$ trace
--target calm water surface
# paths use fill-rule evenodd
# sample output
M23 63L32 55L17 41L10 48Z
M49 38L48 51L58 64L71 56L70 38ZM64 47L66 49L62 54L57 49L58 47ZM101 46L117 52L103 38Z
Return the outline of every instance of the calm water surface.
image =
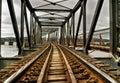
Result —
M11 46L13 45L9 46L10 45L1 45L1 56L4 57L13 57L17 55L18 53L18 49L16 45Z
M16 45L16 44L9 46L6 42L5 45L1 45L1 56L4 57L13 57L17 55L18 53L18 49ZM16 61L18 60L0 60L0 69L4 68L5 66L10 65L10 64L15 62Z

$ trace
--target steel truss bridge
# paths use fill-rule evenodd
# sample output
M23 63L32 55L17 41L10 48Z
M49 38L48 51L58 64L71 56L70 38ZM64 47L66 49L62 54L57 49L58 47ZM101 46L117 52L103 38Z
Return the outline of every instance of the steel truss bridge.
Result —
M120 54L120 18L120 0L109 0L110 20L110 27L105 29L95 30L101 11L102 8L105 0L97 0L97 4L95 8L94 17L93 15L92 21L89 27L89 31L87 33L87 27L86 29L87 21L86 11L87 1L89 0L20 0L17 2L21 2L20 10L21 8L20 30L18 24L14 4L14 0L6 0L8 7L9 12L14 31L15 37L19 51L18 54L19 56L23 54L23 51L26 47L30 49L29 50L38 45L43 45L43 48L40 50L38 50L31 54L26 58L25 58L19 62L14 63L2 70L0 70L0 82L9 83L14 82L18 83L20 82L29 83L33 82L42 83L47 82L60 81L63 83L69 82L73 83L77 83L82 81L84 83L103 83L107 82L114 83L120 82L120 75L119 70L108 65L98 61L96 59L92 59L88 56L88 51L91 49L100 49L100 50L109 52L118 62L120 64L119 58ZM0 0L0 40L1 40L2 10L3 0ZM108 41L102 38L102 34L106 34L110 33L109 37L109 43L105 45L105 41ZM80 54L74 50L77 47L82 47L83 49L83 54ZM79 12L79 16L77 16L78 20L75 19L76 15L76 12ZM82 24L82 29L83 29L82 33L79 33L81 26L81 22ZM27 37L24 36L25 28L26 28ZM30 22L28 16L28 12L30 12ZM98 38L93 38L94 36L96 37L96 35L99 35ZM59 75L57 76L61 78L57 78L53 75ZM95 41L99 42L99 44L95 44ZM8 73L6 75L6 72L10 72ZM48 43L48 42L52 42L53 43ZM76 23L75 21L77 21L77 25ZM1 44L2 42L3 41L0 41ZM107 32L103 32L106 31L107 29ZM102 32L100 33L97 32ZM54 70L55 72L52 71ZM18 77L21 76L20 78Z

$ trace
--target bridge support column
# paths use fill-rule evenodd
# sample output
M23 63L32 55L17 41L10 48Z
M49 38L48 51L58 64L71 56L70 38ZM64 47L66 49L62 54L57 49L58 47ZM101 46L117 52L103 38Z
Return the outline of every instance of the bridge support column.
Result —
M40 31L40 42L42 45L42 28L40 24L39 23Z
M36 20L34 23L33 29L33 33L34 45L36 45Z
M36 44L40 43L40 28L37 22L36 29Z
M23 52L24 46L24 14L25 4L24 0L21 0L21 47Z
M65 39L64 35L66 31L65 30L65 25L61 26L60 36L61 34L60 39L60 44L64 45L65 43Z
M62 34L63 36L62 31L63 26L61 26L60 31L60 36L59 43L62 44Z
M74 49L75 49L78 37L78 35L80 27L82 17L82 13L83 11L82 6L79 14L79 16L78 23L76 31L75 40L74 45Z
M30 13L30 35L31 47L33 46L33 13Z
M86 40L86 6L87 0L84 0L83 7L83 48L85 48Z
M0 0L0 58L1 56L1 20L2 16L1 18L2 14L2 0Z
M14 9L13 2L12 0L7 0L8 6L10 13L11 18L14 30L15 35L16 37L17 45L19 49L19 50L18 54L21 54L21 44L19 34L17 22Z
M28 20L26 8L26 3L25 5L24 11L25 17L26 27L28 39L29 46L31 49L31 40L29 31Z
M69 46L70 42L70 31L69 20L67 22L67 39L66 43L67 41L67 46Z
M85 47L84 51L87 55L88 54L88 50L90 47L90 43L92 39L93 34L96 26L99 15L102 7L103 3L104 0L98 0L97 6L95 12L94 17L92 21L92 22L88 36L88 37Z
M117 4L116 5L117 1L118 0L109 0L110 2L110 51L115 58L117 59L117 48L118 40L117 42L118 38L117 40L117 34L119 34L117 30L117 25L116 27L117 23L116 20L117 20L116 16L117 12L117 6L116 8Z
M73 34L73 43L74 45L75 35L74 37L75 29L75 14L72 14L72 22Z

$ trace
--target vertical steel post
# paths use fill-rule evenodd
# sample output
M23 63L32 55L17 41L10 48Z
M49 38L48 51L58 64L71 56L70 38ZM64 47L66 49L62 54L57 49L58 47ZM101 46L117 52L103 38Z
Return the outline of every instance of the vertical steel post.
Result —
M0 58L1 56L1 26L2 14L2 0L0 0Z
M118 58L116 57L117 53L117 42L118 44L117 39L117 30L116 23L117 25L116 18L117 18L116 15L116 10L117 12L116 7L116 1L118 0L109 0L110 2L110 51L115 58Z
M59 43L62 44L62 34L63 36L62 32L63 26L61 26L60 31L60 38Z
M24 14L25 4L24 0L21 0L21 43L22 51L24 47L23 48L24 42Z
M92 39L93 34L96 26L99 15L102 7L103 3L104 0L98 0L97 6L95 12L91 25L89 35L88 33L88 37L84 51L87 55L88 54L88 50L90 47L90 43Z
M12 0L7 0L8 6L10 13L11 18L14 30L16 38L18 49L19 47L19 51L18 54L21 54L21 44L19 34L17 22L16 18L13 4Z
M78 23L76 33L74 45L74 49L75 49L77 41L77 39L78 35L81 22L83 9L82 10L82 6L80 11Z
M70 36L70 31L69 20L67 22L67 46L69 46Z
M74 45L75 35L74 37L75 29L75 14L72 15L72 19L73 23L72 21L73 25L73 43Z
M48 33L48 37L47 41L50 41L50 33Z
M25 13L24 11L25 17L26 27L28 39L29 46L31 49L31 42L29 30L28 21L26 9L26 4L25 7Z
M39 24L41 32L40 36L40 40L41 44L43 43L42 40L42 26L40 25Z
M69 43L71 46L72 38L72 33L71 32L73 31L71 30L73 25L72 21L73 21L71 16L71 20L70 31Z
M61 25L61 30L60 34L61 34L60 40L60 44L64 45L65 43L65 31L66 33L65 29L65 25L63 25L62 27Z
M63 42L64 46L66 43L66 37L65 39L66 32L66 28L64 24L63 26L62 32L63 36L63 40L62 38Z
M34 45L36 45L36 20L33 27L33 31L34 39Z
M36 44L40 43L40 28L38 24L38 21L36 24Z
M87 0L84 0L83 7L83 48L85 48L86 40L86 4Z
M31 41L30 39L31 43L31 48L33 45L33 13L30 13L30 37Z

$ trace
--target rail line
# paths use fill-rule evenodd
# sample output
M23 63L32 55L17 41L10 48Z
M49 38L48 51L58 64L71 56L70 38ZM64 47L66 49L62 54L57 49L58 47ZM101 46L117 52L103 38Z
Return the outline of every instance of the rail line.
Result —
M52 44L49 47L44 50L44 51L34 58L24 66L12 75L7 79L6 79L4 83L118 83L114 79L104 73L82 58L75 53L68 49L58 45Z

